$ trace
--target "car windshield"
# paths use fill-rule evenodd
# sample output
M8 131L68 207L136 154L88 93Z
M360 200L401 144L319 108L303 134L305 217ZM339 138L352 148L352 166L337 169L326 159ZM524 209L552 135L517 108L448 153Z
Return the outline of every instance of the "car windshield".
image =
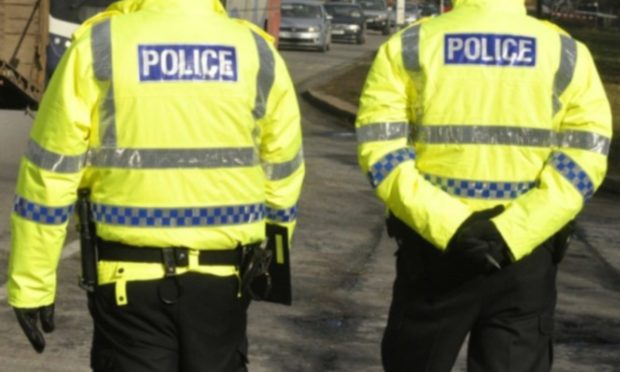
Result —
M363 9L374 10L384 10L386 7L385 3L381 0L362 0L364 1L359 2Z
M330 15L335 16L351 17L356 18L361 18L361 12L359 8L355 6L327 4L326 4L324 6L326 10Z
M408 12L414 13L418 11L418 7L417 4L411 4L407 3L409 4L405 4L405 11Z
M321 16L320 6L316 5L306 4L281 4L281 14L283 17L300 18L320 18Z

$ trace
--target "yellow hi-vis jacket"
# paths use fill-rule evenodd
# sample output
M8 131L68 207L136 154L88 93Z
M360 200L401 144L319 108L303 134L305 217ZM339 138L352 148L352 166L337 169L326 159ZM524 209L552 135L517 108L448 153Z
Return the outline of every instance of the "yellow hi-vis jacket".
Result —
M265 222L286 226L291 235L295 224L304 168L299 110L294 88L283 60L262 32L228 17L217 0L141 0L119 2L103 15L97 16L80 30L55 72L41 103L21 165L12 217L12 248L9 267L8 295L11 306L28 308L50 304L55 300L56 270L78 187L90 188L97 234L102 239L138 246L191 248L188 270L223 275L236 275L235 267L198 265L198 249L233 249L239 244L248 244L265 240ZM99 284L164 277L162 264L99 262Z
M379 49L362 93L356 125L359 161L379 197L393 213L439 249L444 250L457 229L472 212L502 204L507 208L501 215L492 219L509 246L514 259L522 259L575 217L603 180L611 136L610 106L588 49L555 26L527 16L522 0L457 0L452 12L411 26L394 35Z

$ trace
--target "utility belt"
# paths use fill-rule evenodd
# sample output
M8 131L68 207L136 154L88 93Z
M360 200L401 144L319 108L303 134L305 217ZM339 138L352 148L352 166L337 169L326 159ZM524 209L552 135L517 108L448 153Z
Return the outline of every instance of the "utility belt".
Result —
M107 241L98 237L96 237L96 243L98 250L98 261L114 261L144 263L162 263L166 269L166 275L173 275L175 266L188 266L190 249L182 247L171 247L167 248L155 247L138 247L118 242ZM243 258L243 252L252 249L260 248L260 243L246 245L239 245L234 249L220 249L198 250L198 263L201 265L218 265L241 266Z
M211 266L234 266L239 277L239 295L254 299L290 305L292 300L292 295L288 241L288 230L284 227L268 224L266 228L267 243L238 244L234 249L209 249L199 250L182 247L139 247L117 242L107 241L96 236L96 226L92 218L91 207L89 199L89 190L81 188L78 192L77 211L79 219L78 229L80 234L82 266L82 274L79 285L88 292L94 292L98 284L98 263L110 262L159 263L163 265L165 279L160 287L160 296L164 302L174 302L179 293L176 283L177 268L188 268L197 262L190 263L190 257L198 255L198 265Z
M144 264L153 263L162 265L164 270L164 277L158 285L158 293L162 302L169 304L176 303L181 293L177 280L178 268L189 268L194 264L212 266L234 266L239 272L239 293L240 297L248 292L246 283L251 282L263 275L269 275L267 271L254 272L250 273L243 270L244 262L253 250L262 250L259 243L244 245L239 244L235 249L224 249L194 250L183 247L153 247L135 246L123 243L104 240L99 237L95 237L95 246L97 250L97 262L103 262L140 263ZM127 299L126 293L117 293L117 297ZM194 256L194 262L190 266L190 256ZM126 299L122 302L117 300L117 304L126 304ZM125 292L125 288L120 288L120 292ZM119 292L119 284L116 291Z

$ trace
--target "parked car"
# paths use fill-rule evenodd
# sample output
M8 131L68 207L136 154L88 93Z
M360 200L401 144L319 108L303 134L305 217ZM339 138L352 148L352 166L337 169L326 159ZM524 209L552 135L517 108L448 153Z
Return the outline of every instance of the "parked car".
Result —
M424 3L426 4L422 4L421 15L421 16L426 17L430 17L438 15L440 13L438 8L436 5L429 3Z
M362 44L365 43L365 37L366 23L363 10L359 4L340 2L328 2L324 4L325 9L332 18L332 24L331 35L333 40L337 40L352 41L358 44Z
M407 3L405 4L404 15L404 21L406 25L414 22L421 18L421 14L422 10L420 6L418 4L412 3Z
M381 31L383 35L389 35L391 31L391 27L394 22L392 13L385 0L359 0L359 4L363 8L366 20L367 29L377 30Z
M412 3L405 3L404 16L403 22L402 26L406 26L416 21L421 18L422 8L420 5ZM391 14L391 19L390 19L392 27L396 27L396 18L397 18L396 14L398 10L396 8L392 8L390 12Z
M331 18L325 10L321 2L310 0L284 0L281 4L281 17L279 39L279 46L284 47L289 46L314 48L324 52L330 49L331 41Z

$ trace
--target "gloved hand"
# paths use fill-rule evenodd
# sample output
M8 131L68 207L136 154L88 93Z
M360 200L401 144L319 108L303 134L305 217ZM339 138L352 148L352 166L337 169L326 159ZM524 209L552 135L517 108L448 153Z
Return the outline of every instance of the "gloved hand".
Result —
M500 214L504 211L504 207L499 205L491 209L475 212L460 226L448 245L447 253L453 257L467 261L476 268L478 272L487 273L499 269L511 263L511 258L508 246L494 224L490 219Z
M49 333L53 331L55 327L54 322L54 304L53 304L36 308L14 308L17 319L23 331L34 348L39 353L43 353L45 346L45 340L37 325L37 319L40 318L42 328L45 333Z

